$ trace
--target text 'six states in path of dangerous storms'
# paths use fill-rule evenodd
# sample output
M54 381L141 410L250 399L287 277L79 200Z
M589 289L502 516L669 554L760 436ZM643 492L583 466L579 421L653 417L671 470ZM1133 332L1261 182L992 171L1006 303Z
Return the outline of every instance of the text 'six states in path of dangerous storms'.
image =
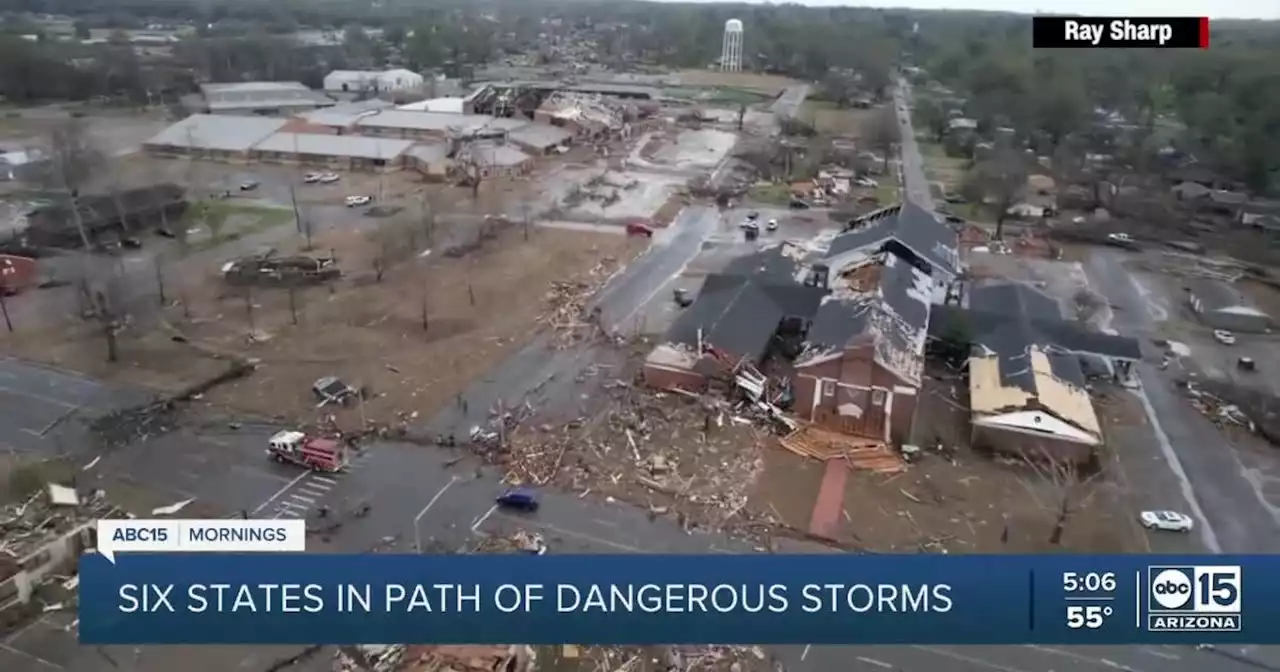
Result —
M1037 48L1208 48L1208 18L1186 17L1168 17L1160 18L1142 17L1120 18L1076 17L1033 17L1033 45Z

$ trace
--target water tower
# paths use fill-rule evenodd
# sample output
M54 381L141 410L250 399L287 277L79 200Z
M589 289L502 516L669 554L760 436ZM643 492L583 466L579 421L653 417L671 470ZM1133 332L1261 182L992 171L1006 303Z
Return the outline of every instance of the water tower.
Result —
M722 53L720 62L722 70L732 72L742 71L743 39L744 31L742 22L737 19L726 20L723 39Z

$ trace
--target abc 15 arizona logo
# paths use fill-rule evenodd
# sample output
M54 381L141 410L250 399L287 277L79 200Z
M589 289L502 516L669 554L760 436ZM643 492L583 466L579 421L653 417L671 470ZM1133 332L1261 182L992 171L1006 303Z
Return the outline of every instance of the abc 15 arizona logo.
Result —
M1183 632L1232 632L1241 630L1242 571L1240 566L1149 566L1147 572L1147 626L1149 631Z

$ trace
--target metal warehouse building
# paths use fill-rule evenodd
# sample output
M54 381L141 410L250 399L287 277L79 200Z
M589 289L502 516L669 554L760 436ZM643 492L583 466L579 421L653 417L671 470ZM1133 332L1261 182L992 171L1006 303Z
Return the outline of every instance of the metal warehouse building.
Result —
M408 139L438 139L448 137L503 138L510 131L526 126L529 122L516 119L476 115L390 110L385 110L360 118L354 125L361 134Z
M378 172L397 170L406 166L405 154L413 145L413 141L345 135L310 134L282 132L273 135L259 143L253 149L251 153L259 161L353 170L366 170Z
M337 102L320 92L314 91L299 82L269 82L218 83L204 84L200 87L205 99L205 110L211 114L230 115L286 116L333 105Z
M1257 308L1241 294L1234 286L1222 281L1205 278L1189 278L1186 284L1190 305L1201 321L1212 328L1247 333L1265 332L1273 326L1271 317Z
M279 131L288 120L258 117L240 117L196 114L176 123L143 143L144 150L151 154L163 156L179 156L235 162L249 161L252 147Z

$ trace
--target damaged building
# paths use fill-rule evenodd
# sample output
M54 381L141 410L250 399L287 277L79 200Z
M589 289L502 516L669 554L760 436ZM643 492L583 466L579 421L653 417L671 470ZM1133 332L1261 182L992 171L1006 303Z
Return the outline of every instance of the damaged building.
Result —
M954 232L923 211L924 222L886 215L884 220L836 236L825 250L810 251L788 243L734 260L721 272L708 277L696 300L674 321L665 341L645 360L644 379L651 386L701 392L716 380L748 363L789 381L791 410L798 416L834 430L892 444L909 440L922 375L928 328L938 282L931 271L947 283L954 277L957 241ZM865 233L877 226L875 236Z
M598 95L558 91L548 95L534 113L535 121L567 130L577 137L596 139L619 137L624 138L629 137L633 131L632 123L639 119L638 109Z
M830 294L825 295L805 338L804 349L794 363L795 412L802 417L844 433L879 439L899 445L908 441L921 382L933 284L929 276L900 257L884 251L876 257L861 264L832 273Z
M176 184L163 183L146 187L122 190L112 194L85 194L76 199L83 237L69 204L57 203L38 207L27 214L27 227L22 235L29 245L71 248L83 246L85 237L93 244L103 243L144 230L179 220L187 206L184 189Z
M1134 339L1094 332L1077 323L1065 321L1057 301L1028 285L1015 282L1001 282L972 288L967 307L939 307L930 329L937 338L955 338L955 334L965 334L971 347L968 365L973 447L1000 453L1083 463L1092 459L1104 442L1101 427L1087 388L1086 371L1111 370L1122 378L1131 374L1131 364L1140 358L1139 344Z
M904 259L931 277L938 289L945 291L959 274L958 233L935 213L911 201L907 201L872 212L851 221L842 233L831 241L827 253L833 267L846 266L879 253L886 251Z

